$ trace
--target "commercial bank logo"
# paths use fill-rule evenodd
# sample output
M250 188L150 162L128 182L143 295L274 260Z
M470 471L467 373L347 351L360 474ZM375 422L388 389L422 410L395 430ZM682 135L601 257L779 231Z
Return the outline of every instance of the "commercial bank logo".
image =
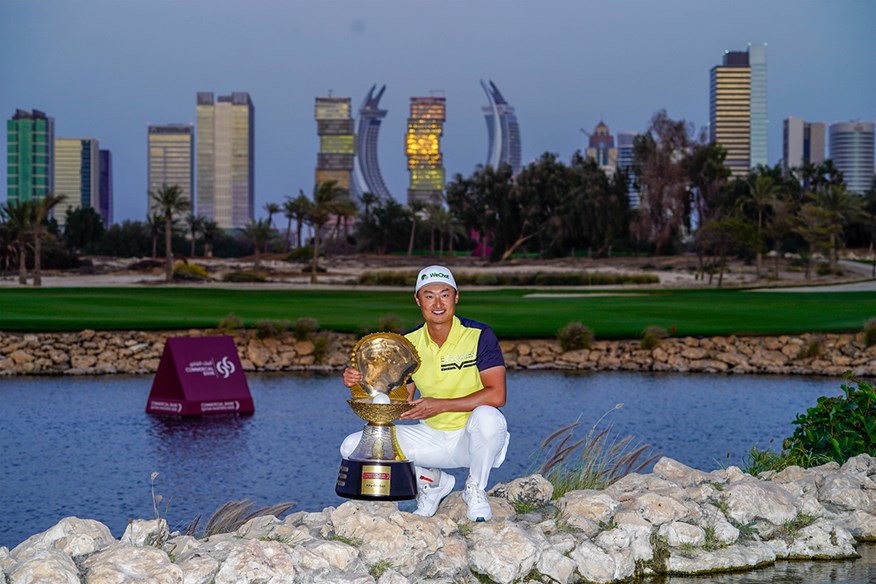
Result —
M226 356L216 365L217 371L222 375L224 379L228 379L229 376L234 373L236 369L232 361Z
M214 377L218 375L227 380L237 370L234 364L226 355L222 359L217 362L212 359L208 360L192 361L185 368L185 372L189 374L200 374L206 377Z

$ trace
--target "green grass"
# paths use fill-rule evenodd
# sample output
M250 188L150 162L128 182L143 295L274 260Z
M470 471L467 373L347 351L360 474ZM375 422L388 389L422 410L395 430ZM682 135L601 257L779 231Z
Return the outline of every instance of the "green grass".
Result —
M530 290L462 291L458 314L491 324L500 338L554 338L557 330L570 322L578 320L592 329L597 339L638 338L645 326L660 326L675 336L767 334L860 331L865 321L876 315L876 292L796 293L761 293L733 290L680 290L588 297L526 297ZM388 314L395 314L406 329L422 320L409 291L242 290L152 287L148 288L0 289L0 331L75 331L84 329L107 330L153 330L215 327L231 311L250 328L263 319L294 321L302 317L315 318L323 329L349 332L376 327L376 323Z

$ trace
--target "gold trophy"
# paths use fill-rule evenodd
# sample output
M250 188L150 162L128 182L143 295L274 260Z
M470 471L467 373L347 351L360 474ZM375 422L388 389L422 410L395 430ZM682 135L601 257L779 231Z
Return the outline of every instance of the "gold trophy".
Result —
M413 463L405 458L397 441L393 422L413 406L407 402L408 394L406 386L410 377L420 367L420 359L414 346L404 337L398 334L381 332L368 335L359 340L352 352L351 366L363 374L363 381L351 388L352 398L348 402L355 414L367 422L361 440L349 458L343 458L336 483L336 494L346 498L392 501L414 499L417 493L416 475Z

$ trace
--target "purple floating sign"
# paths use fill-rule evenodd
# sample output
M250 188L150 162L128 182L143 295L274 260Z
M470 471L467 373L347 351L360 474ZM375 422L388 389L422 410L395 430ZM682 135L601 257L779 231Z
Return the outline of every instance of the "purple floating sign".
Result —
M233 338L229 336L211 337L180 337L168 339L147 401L146 412L154 414L193 415L224 413L254 414L254 405Z

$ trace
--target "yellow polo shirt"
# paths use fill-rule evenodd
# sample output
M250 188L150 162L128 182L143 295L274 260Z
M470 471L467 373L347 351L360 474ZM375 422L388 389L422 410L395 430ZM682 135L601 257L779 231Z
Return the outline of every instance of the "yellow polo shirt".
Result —
M447 340L440 348L431 338L424 323L405 335L416 348L422 364L412 378L422 397L431 397L445 399L462 397L473 393L483 388L480 371L505 364L496 334L486 325L472 320L454 316ZM431 427L442 430L454 430L464 427L471 412L445 412L424 420Z

